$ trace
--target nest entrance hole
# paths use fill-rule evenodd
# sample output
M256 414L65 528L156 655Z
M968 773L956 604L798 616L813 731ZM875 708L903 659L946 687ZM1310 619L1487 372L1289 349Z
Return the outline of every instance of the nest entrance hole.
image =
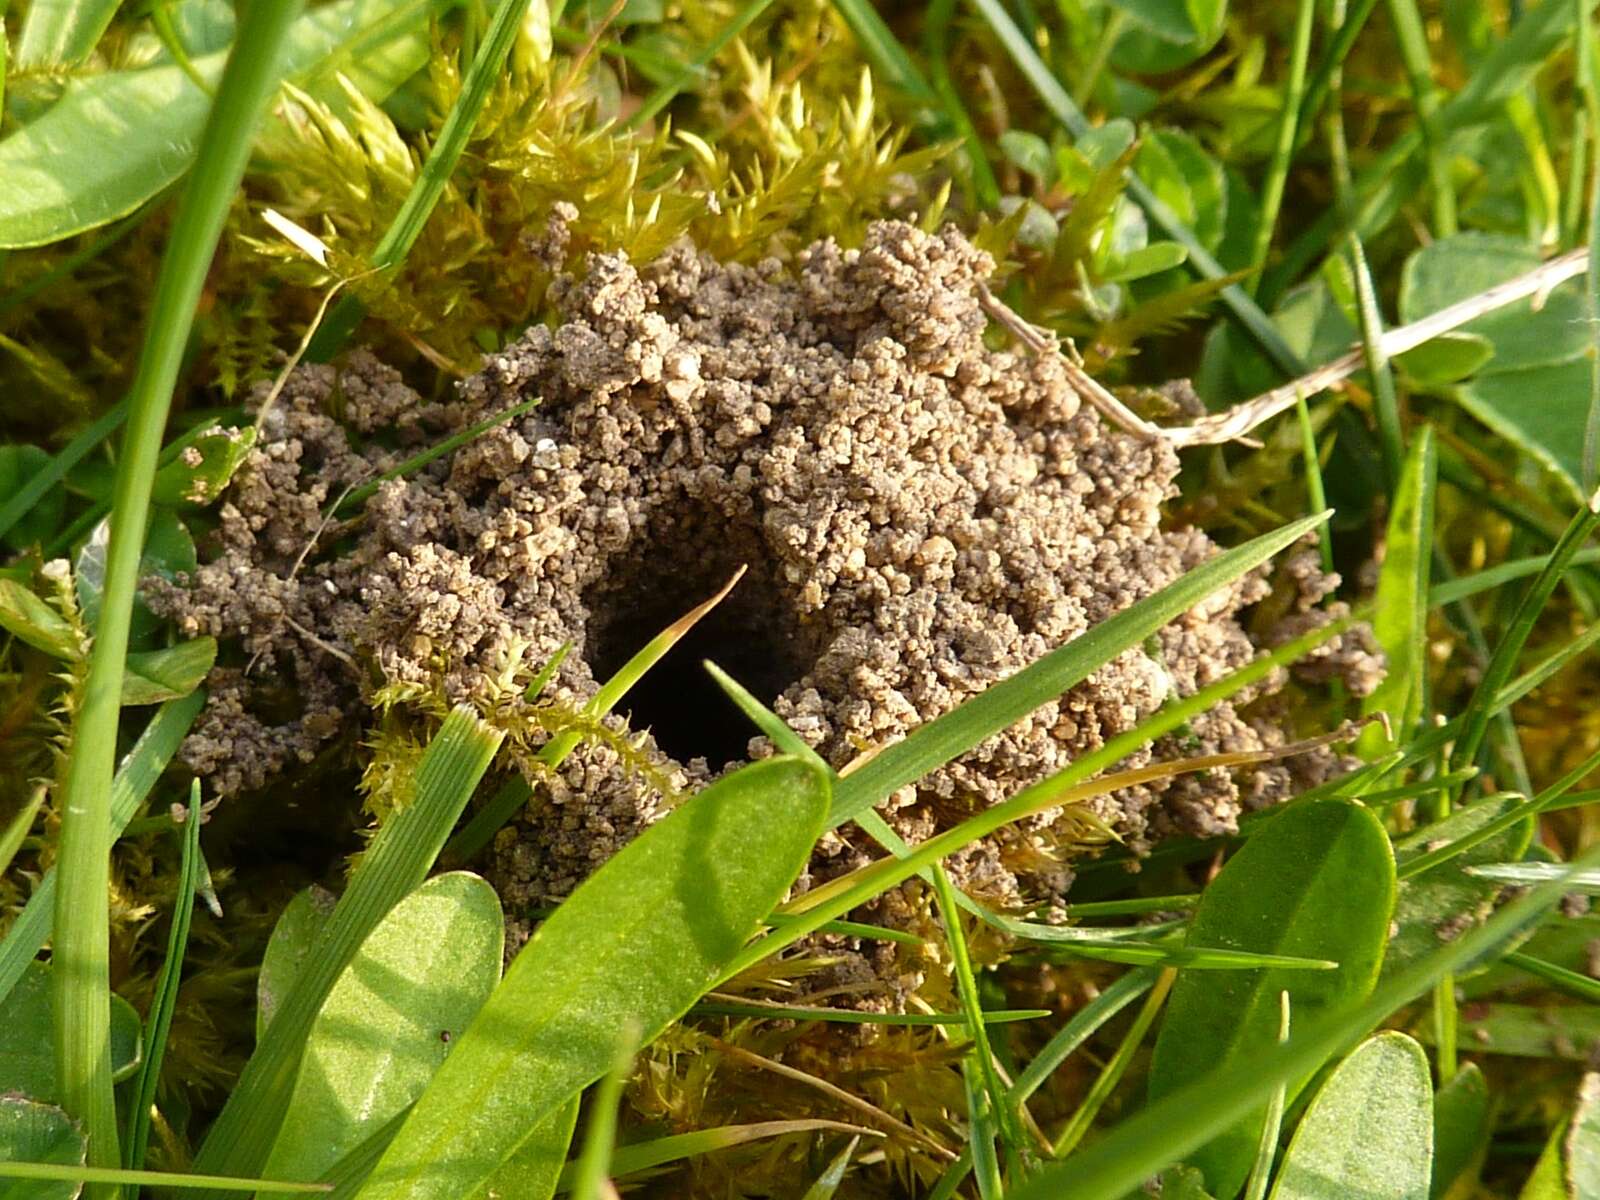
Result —
M747 758L747 742L758 732L704 669L703 660L712 660L767 705L806 673L814 659L813 649L757 530L698 504L686 504L655 523L644 537L635 537L619 555L616 567L586 594L589 613L588 659L595 679L603 683L660 632L719 592L742 566L747 570L729 594L636 683L618 707L634 730L650 729L662 751L681 762L702 756L713 769Z

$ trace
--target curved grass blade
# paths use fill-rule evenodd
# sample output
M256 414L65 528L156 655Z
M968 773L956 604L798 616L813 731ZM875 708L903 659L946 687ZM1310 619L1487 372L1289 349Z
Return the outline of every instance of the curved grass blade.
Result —
M1258 1143L1256 1159L1250 1173L1244 1195L1245 1200L1264 1200L1270 1180L1278 1146L1287 1097L1287 1088L1281 1084L1272 1093ZM1291 1028L1291 1006L1288 992L1280 993L1281 1008L1279 1043L1287 1041Z
M1287 1150L1271 1200L1336 1200L1358 1195L1366 1200L1424 1200L1428 1199L1433 1148L1433 1104L1429 1066L1422 1048L1406 1034L1386 1031L1366 1041L1339 1065L1311 1103Z
M246 164L255 129L270 92L278 82L284 50L301 3L252 6L241 19L237 52L229 55L216 102L205 121L196 156L197 167L181 200L155 289L149 328L130 395L128 426L114 488L112 522L101 607L63 783L58 865L62 882L57 895L54 936L56 1040L67 1111L84 1121L91 1165L120 1166L117 1121L107 1053L109 1010L109 917L105 898L109 887L110 804L122 686L134 595L161 441L182 357L214 252Z
M1065 691L1208 596L1249 572L1326 520L1324 513L1297 521L1217 555L1162 590L1098 624L1079 637L933 721L914 729L905 739L884 749L837 784L830 827L855 819L904 786L942 766Z
M423 882L453 826L499 748L504 734L487 726L466 706L451 711L416 767L414 798L379 829L311 954L306 959L196 1157L196 1166L219 1173L250 1173L265 1161L285 1115L306 1040L325 998L374 928L397 903Z
M806 1132L837 1132L851 1134L852 1138L884 1136L881 1131L825 1119L799 1119L724 1126L664 1137L617 1147L611 1159L613 1177L622 1178L669 1163L771 1138ZM573 1164L568 1164L562 1175L557 1190L568 1190L572 1186Z
M1053 1157L1060 1159L1069 1155L1082 1139L1105 1102L1121 1080L1167 997L1176 978L1175 970L1168 968L1162 972L1147 996L1144 1005L1124 1036L1117 1050L1099 1074L1086 1095L1051 1148Z
M843 1180L860 1139L861 1134L856 1134L835 1157L802 1196L800 1200L832 1200Z
M8 1178L85 1183L92 1185L132 1185L138 1187L215 1190L224 1195L232 1193L297 1194L325 1194L330 1189L325 1185L194 1174L8 1161L0 1161L0 1178Z
M622 1099L622 1091L633 1062L632 1044L635 1040L631 1031L624 1029L623 1039L628 1048L595 1089L589 1108L589 1122L582 1148L574 1165L572 1188L574 1200L606 1200L616 1194L609 1177L618 1121L618 1107Z
M36 473L0 506L0 538L12 529L52 487L59 483L76 464L121 426L127 417L128 401L122 400L78 434L41 470Z
M749 765L706 788L635 839L575 891L536 932L425 1091L360 1194L361 1200L449 1200L476 1192L517 1150L533 1126L605 1072L615 1053L616 1030L634 1022L645 1045L726 973L728 964L793 882L821 831L829 799L827 777L799 759L780 757Z
M0 834L0 877L4 875L28 835L48 793L48 789L43 783L35 788L29 800L23 804Z
M1372 990L1383 958L1396 891L1393 855L1384 828L1366 808L1347 800L1324 800L1285 812L1243 846L1206 890L1189 926L1190 943L1331 959L1341 964L1334 972L1183 973L1178 979L1155 1047L1150 1076L1150 1095L1155 1102L1210 1074L1218 1064L1250 1060L1279 1043L1281 993L1288 992L1294 1011L1309 1022L1360 1003ZM1254 1159L1265 1112L1258 1111L1187 1159L1203 1171L1214 1194L1233 1195L1243 1186ZM1307 1082L1304 1076L1287 1081L1290 1098Z

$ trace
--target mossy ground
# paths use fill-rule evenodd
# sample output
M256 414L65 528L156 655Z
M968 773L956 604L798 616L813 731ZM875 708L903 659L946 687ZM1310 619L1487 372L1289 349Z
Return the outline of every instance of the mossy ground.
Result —
M486 15L471 3L409 30L418 69L381 95L324 70L278 98L209 276L171 430L249 424L335 288L364 309L356 368L303 366L276 396L253 463L236 484L264 494L229 511L173 493L152 571L177 578L260 537L277 580L297 576L311 535L334 529L305 578L334 597L313 612L300 585L189 616L192 633L222 635L201 773L231 795L212 812L204 843L223 917L199 911L165 1066L165 1161L180 1164L252 1046L253 970L283 905L307 883L339 884L367 829L405 800L412 768L445 703L471 693L477 676L521 684L577 639L541 705L501 705L526 766L552 735L582 733L587 749L550 788L582 797L604 792L605 838L537 817L495 859L525 916L561 896L658 807L740 754L691 727L668 733L676 693L660 697L654 746L579 711L598 680L741 562L756 559L741 593L693 646L760 690L839 766L945 708L871 655L919 618L888 603L825 603L842 574L865 595L902 567L949 608L972 599L977 553L1009 554L1007 586L1120 569L1171 529L1169 570L1328 502L1337 514L1322 547L1236 594L1213 641L1232 666L1322 602L1319 579L1343 576L1332 603L1373 597L1396 495L1395 417L1408 444L1430 427L1444 450L1430 546L1445 576L1547 551L1572 506L1571 446L1500 422L1474 367L1403 360L1390 382L1366 373L1257 432L1263 445L1152 452L1108 434L1101 483L1143 454L1139 484L1066 532L1122 544L1119 555L1045 555L1002 521L962 542L948 519L900 551L830 513L797 521L818 576L785 575L771 529L737 523L752 487L675 484L643 503L639 456L665 455L694 421L612 419L606 407L694 405L720 385L718 429L769 431L755 408L777 362L705 363L741 307L782 302L779 280L829 275L821 255L877 246L892 227L924 249L882 267L910 272L897 286L835 273L805 319L839 326L817 338L869 375L871 322L926 376L1030 394L992 405L1020 409L1071 392L978 316L973 288L918 288L973 247L994 259L993 290L1024 318L1072 340L1084 366L1150 420L1179 423L1282 382L1281 363L1227 314L1223 285L1243 283L1294 353L1314 365L1362 334L1369 302L1398 315L1419 287L1418 247L1492 235L1533 254L1583 242L1592 154L1578 114L1586 85L1570 38L1539 42L1527 76L1400 194L1383 190L1385 154L1436 110L1377 16L1356 41L1288 159L1274 153L1292 86L1293 9L1284 5L1021 4L1008 11L1095 127L1071 138L982 10L887 5L875 44L852 6L800 0L747 9L722 3L571 7L550 31L530 15L436 207L400 266L374 274L366 266L459 92ZM900 1122L840 1195L924 1195L968 1132L960 1049L940 1030L887 1028L850 1036L818 1024L705 1018L677 1026L643 1055L627 1093L630 1137L785 1117L855 1118L804 1078L765 1070L750 1051L826 1080ZM158 196L113 239L98 230L0 261L0 472L17 481L120 398L131 380L173 204ZM415 549L395 524L434 504L452 552L535 533L512 525L600 481L559 456L610 437L625 530L550 522L578 545L570 596L506 595L521 564L407 563L412 591L363 592L362 557ZM828 934L745 988L879 1008L886 977L897 1005L961 1009L929 888L912 883L871 915L930 939L907 951ZM1235 779L1147 794L1132 830L1127 801L955 865L996 906L1056 902L1080 840L1228 832L1239 809ZM18 811L67 752L78 686L46 652L12 640L0 680L0 812ZM1584 760L1600 739L1590 666L1551 678L1492 731L1481 782L1533 793ZM142 1007L162 959L178 861L169 835L149 830L120 842L114 860L112 985ZM1563 1033L1524 1071L1521 1058L1482 1057L1502 1104L1484 1194L1509 1194L1570 1094L1585 1048ZM995 650L974 613L927 617L969 692L1119 607L1092 603L1054 628L1044 614L1059 594L999 600ZM48 591L43 562L77 554L107 501L116 455L99 449L7 534L10 577ZM1500 591L1470 610L1435 611L1419 631L1427 713L1459 713L1514 612L1515 593ZM821 1170L819 1140L800 1132L679 1166L647 1187L662 1195L798 1195ZM988 1000L1070 1016L1114 974L979 931L972 935ZM1361 713L1360 697L1322 680L1170 738L1168 756L1320 734ZM1432 89L1470 90L1519 16L1489 4L1424 7ZM367 509L385 544L323 520L343 491L468 423L539 393L546 405L380 493ZM1020 731L997 769L951 768L900 829L923 835L1057 765ZM1216 862L1217 847L1131 875L1103 871L1067 901L1191 894ZM869 452L918 416L917 382L894 385L834 399ZM1578 571L1535 627L1526 662L1566 647L1597 606L1591 580ZM795 420L801 463L786 481L764 449L772 496L810 504L830 482L807 472L840 431ZM14 912L54 858L53 796L0 887ZM1200 281L1186 252L1128 197L1132 168L1229 276ZM1031 1115L1053 1131L1075 1111L1099 1069L1086 1055L1051 1076ZM84 70L123 69L153 51L144 13L119 15ZM1593 841L1591 807L1543 815L1540 844L1570 858ZM58 79L13 71L2 137L55 95ZM1134 657L1184 674L1184 693L1211 680L1179 635ZM859 626L855 651L819 672L813 620ZM962 498L963 518L1020 511L1031 479ZM1025 1064L1053 1027L1033 1023L995 1033L1000 1063ZM1100 438L1087 414L1023 419L1030 437ZM1505 1014L1464 1003L1461 1053L1492 1041ZM1148 694L1123 718L1080 708L1088 747L1155 708ZM673 338L630 272L661 260ZM908 712L844 711L869 667L877 700L910 693ZM497 530L487 516L503 482L545 471ZM1354 201L1368 204L1357 257L1328 219ZM917 493L875 525L900 534L939 499ZM1102 1112L1110 1119L1138 1107L1142 1057ZM149 646L169 641L170 600L144 613ZM1476 335L1507 367L1537 371L1490 332ZM752 11L751 20L692 72L678 69ZM283 417L318 427L284 458ZM1318 7L1318 65L1341 18ZM186 792L176 776L156 791L153 814ZM208 443L195 471L228 456ZM478 603L477 624L444 613ZM1430 815L1399 809L1396 831ZM312 640L282 637L284 615Z

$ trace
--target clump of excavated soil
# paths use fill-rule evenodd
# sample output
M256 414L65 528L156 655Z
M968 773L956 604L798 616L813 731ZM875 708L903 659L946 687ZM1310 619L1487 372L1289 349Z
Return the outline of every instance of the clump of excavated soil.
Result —
M449 404L427 405L370 356L295 371L222 506L217 556L165 600L187 633L241 636L253 669L218 671L208 712L185 754L223 792L255 788L317 750L364 711L357 697L383 681L440 684L451 698L470 697L519 646L536 665L570 642L554 691L579 702L656 632L748 567L735 591L629 701L662 778L686 787L749 755L769 752L697 668L710 655L768 702L838 767L942 713L1205 561L1216 548L1202 531L1160 527L1179 464L1170 446L1116 432L1080 402L1056 358L990 349L976 293L993 264L953 229L931 237L901 223L879 223L858 252L819 242L791 268L719 264L684 244L643 269L619 255L591 256L580 278L561 276L551 291L563 316L492 357ZM1213 597L1057 700L892 800L888 820L913 842L1055 770L1151 713L1169 696L1192 693L1256 655L1239 615L1269 590L1255 574ZM492 874L513 905L557 899L664 809L663 794L604 745L582 747L496 846ZM1097 814L1137 847L1171 832L1214 833L1290 788L1288 768L1271 766L1239 780L1220 772L1108 796ZM969 885L1000 901L1061 887L1066 873L1051 863L1048 818L973 851L960 866ZM537 395L543 403L408 479L384 484L353 529L328 531L321 513L347 489L440 437ZM1194 720L1181 754L1278 746L1286 733L1269 719L1239 713L1261 689ZM1319 662L1362 693L1381 671L1364 632L1330 643ZM1315 604L1332 586L1306 554L1295 561L1294 628L1327 617ZM255 695L271 687L300 697L291 720L260 718ZM847 840L832 836L812 869L828 875L858 861ZM1163 742L1138 759L1181 753Z

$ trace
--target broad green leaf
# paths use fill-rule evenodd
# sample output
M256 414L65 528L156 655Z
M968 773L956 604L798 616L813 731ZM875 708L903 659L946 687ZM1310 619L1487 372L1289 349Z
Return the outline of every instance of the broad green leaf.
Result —
M20 1094L0 1095L0 1161L32 1162L62 1165L81 1166L86 1162L87 1142L79 1128L61 1109ZM0 1177L0 1200L74 1200L82 1191L82 1183L61 1181L54 1182Z
M790 886L822 830L829 799L826 775L798 759L779 757L748 766L713 783L637 838L575 891L536 932L431 1082L360 1195L363 1200L449 1200L476 1192L512 1156L534 1127L607 1071L615 1058L617 1030L634 1027L646 1045L710 987Z
M1220 245L1226 226L1226 182L1221 164L1201 147L1192 135L1178 129L1163 128L1147 131L1134 161L1134 168L1161 200L1189 226L1202 245L1212 251Z
M1282 991L1288 991L1297 1024L1312 1025L1330 1014L1357 1006L1376 982L1394 904L1395 869L1388 838L1376 817L1362 806L1344 800L1323 800L1286 809L1243 845L1204 892L1189 926L1187 944L1333 960L1340 964L1336 971L1182 972L1172 990L1150 1068L1150 1095L1155 1101L1227 1064L1251 1059L1278 1044ZM1189 1160L1203 1170L1214 1195L1231 1196L1243 1185L1254 1159L1265 1106L1262 1110L1210 1143ZM1291 1100L1309 1076L1300 1076L1287 1088Z
M502 1197L525 1197L529 1200L546 1200L564 1187L571 1169L567 1157L579 1114L581 1097L575 1095L569 1102L551 1111L534 1126L532 1132L479 1190L471 1194L470 1200L498 1200ZM616 1174L624 1173L614 1157L613 1168Z
M25 71L69 67L88 57L118 9L121 0L34 0L27 7L15 55L15 68Z
M1583 440L1587 417L1589 370L1588 359L1573 359L1566 362L1511 372L1486 371L1455 391L1456 399L1472 416L1548 470L1574 501L1581 503L1586 499L1580 487Z
M1390 940L1383 968L1385 976L1394 975L1428 955L1434 948L1488 919L1503 888L1497 883L1469 875L1464 868L1479 864L1502 862L1519 858L1532 838L1533 820L1531 816L1449 860L1401 881L1395 907L1395 934ZM1394 852L1399 868L1436 848L1474 833L1522 802L1520 796L1490 797L1461 808L1442 820L1396 840Z
M82 640L73 626L52 607L23 584L11 579L0 578L0 628L31 646L55 657L69 661L76 660L83 652Z
M65 85L59 100L33 121L0 141L0 176L7 184L0 192L0 249L47 244L126 215L177 180L192 163L211 99L177 65L168 63L138 69L73 76ZM433 6L420 0L340 0L307 13L293 26L285 70L290 77L304 73L385 17L400 17L399 37L407 23L425 23ZM220 50L194 59L195 70L213 86L219 81L228 51Z
M217 427L202 433L192 439L176 458L158 471L154 480L152 498L155 503L169 506L210 504L220 494L255 443L257 433L253 425L242 429Z
M997 141L998 147L1008 160L1047 186L1053 183L1055 178L1055 158L1048 143L1038 135L1025 130L1007 130L1000 135Z
M65 507L65 491L57 484L48 489L43 496L0 537L0 541L13 550L21 551L29 546L45 542L57 531ZM52 456L38 447L30 445L0 445L0 498L10 498L29 480L49 468Z
M37 962L31 963L0 1006L0 1092L15 1091L48 1104L60 1101L54 1044L51 1029L52 1006L49 964ZM129 1003L113 993L111 1000L111 1054L113 1078L119 1081L131 1075L140 1064L142 1035L140 1018Z
M1487 1083L1479 1066L1469 1063L1460 1069L1449 1083L1439 1088L1434 1097L1434 1159L1430 1193L1432 1200L1442 1200L1457 1181L1474 1173L1487 1146L1492 1127L1492 1107Z
M308 1038L289 1110L262 1175L275 1179L312 1181L417 1098L500 978L505 925L495 891L475 874L456 872L432 878L395 906L371 933L327 997Z
M167 649L131 653L127 656L122 691L122 703L126 706L149 705L183 697L198 688L216 661L217 644L214 638L207 636L180 643Z
M1494 356L1494 344L1480 334L1456 331L1443 334L1406 353L1396 356L1394 362L1414 381L1423 387L1438 386L1464 379L1483 369Z
M1373 630L1388 661L1387 676L1362 704L1363 714L1387 713L1394 738L1405 742L1422 714L1424 687L1428 668L1427 649L1428 591L1432 558L1437 459L1432 428L1426 425L1412 443L1403 465L1388 524L1384 558L1378 581ZM1365 730L1357 746L1369 760L1389 751L1393 742L1375 725Z
M313 885L295 894L280 915L269 938L257 979L256 1037L259 1041L333 912L337 896L320 886Z
M1384 1032L1368 1040L1340 1064L1314 1098L1288 1147L1271 1200L1428 1200L1433 1140L1431 1081L1426 1056L1414 1040L1399 1032Z

